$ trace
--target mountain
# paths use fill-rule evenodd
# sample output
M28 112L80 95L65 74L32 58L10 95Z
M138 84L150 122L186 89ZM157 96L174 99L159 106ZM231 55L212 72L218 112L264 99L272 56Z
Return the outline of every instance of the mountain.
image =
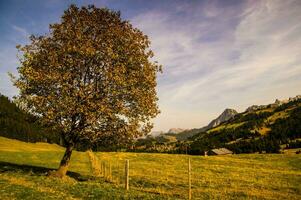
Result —
M191 137L192 137L197 134L200 133L206 132L208 130L215 127L228 120L233 118L238 112L236 110L227 108L215 119L211 121L208 125L201 128L191 129L182 131L174 136L178 139L176 140L182 141L186 140Z
M245 112L236 114L234 116L223 123L209 129L205 132L196 134L191 138L190 149L190 154L201 154L213 148L227 148L236 153L246 153L263 152L276 153L280 151L283 146L287 147L300 145L301 135L301 96L297 96L288 100L281 101L277 100L273 103L263 106L254 106L248 108Z
M154 138L149 141L143 141L135 147L140 151L155 152L175 153L204 154L205 151L216 148L225 148L229 149L235 153L278 153L283 148L301 148L301 95L285 100L277 100L273 103L266 105L251 106L241 113L237 113L234 109L227 109L215 119L210 122L207 126L197 129L186 130L177 134L167 133L161 134L160 138Z
M282 100L276 99L274 103L266 105L253 105L247 108L245 112L251 112L259 110L265 109L269 107L275 107L280 106L287 103L297 101L300 99L301 99L301 95L298 95L294 97L290 97L289 99Z
M166 133L173 134L177 134L182 132L188 129L174 128L170 128L172 129L168 129L170 130Z
M226 121L227 121L232 118L237 114L239 113L236 110L227 108L227 109L224 110L217 118L213 120L208 124L207 129L213 128L217 126Z
M164 133L163 131L152 131L149 135L149 136L156 137Z
M237 113L237 111L236 110L227 108L215 119L211 121L208 125L201 128L190 129L174 128L170 128L168 132L165 133L161 131L156 131L151 133L150 136L155 137L163 136L163 135L175 137L177 141L184 141L193 136L201 132L204 132L211 128L215 127L228 120L233 118Z

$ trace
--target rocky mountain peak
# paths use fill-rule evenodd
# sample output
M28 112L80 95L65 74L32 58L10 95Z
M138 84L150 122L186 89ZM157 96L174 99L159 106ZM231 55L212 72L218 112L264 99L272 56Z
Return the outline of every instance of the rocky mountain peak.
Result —
M215 127L228 120L234 117L238 112L236 110L227 108L228 109L226 109L215 119L210 122L207 127L209 129Z
M222 113L221 115L230 114L236 114L239 113L235 110L234 109L226 108Z

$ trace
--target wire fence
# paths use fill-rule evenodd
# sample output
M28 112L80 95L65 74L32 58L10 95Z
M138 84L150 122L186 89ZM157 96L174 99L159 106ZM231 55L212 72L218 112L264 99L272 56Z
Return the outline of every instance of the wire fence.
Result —
M104 180L124 189L141 191L160 195L167 198L178 199L216 199L228 196L235 198L236 192L239 198L241 187L253 185L250 180L248 183L248 179L242 181L241 177L229 175L225 176L224 172L231 173L231 170L221 170L219 165L212 164L209 169L199 163L194 166L194 162L189 158L182 156L180 161L174 162L162 161L162 164L158 164L158 159L150 160L143 158L127 158L129 157L118 158L117 154L110 157L105 154L88 152L89 157L91 162L91 166L94 176L103 178ZM129 167L127 167L127 160L129 160Z
M173 164L168 165L156 166L150 164L142 163L134 159L133 160L121 159L114 159L101 157L96 155L92 152L88 150L88 155L90 159L91 167L92 172L95 177L102 177L105 181L110 182L120 187L131 190L131 189L151 193L163 195L170 196L181 199L191 199L191 192L189 193L189 180L188 176L189 174L188 165L188 161L185 165L175 168ZM127 167L127 162L129 162L129 167Z

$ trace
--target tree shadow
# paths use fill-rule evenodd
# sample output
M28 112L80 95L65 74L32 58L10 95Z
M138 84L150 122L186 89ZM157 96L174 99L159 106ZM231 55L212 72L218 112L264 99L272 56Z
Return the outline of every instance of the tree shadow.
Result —
M20 172L27 173L40 176L46 176L48 175L50 171L56 170L56 169L44 167L28 165L12 163L0 161L0 173L11 172ZM95 178L91 176L86 175L82 175L78 173L70 171L68 171L66 175L72 178L73 178L78 181L83 181L94 180Z

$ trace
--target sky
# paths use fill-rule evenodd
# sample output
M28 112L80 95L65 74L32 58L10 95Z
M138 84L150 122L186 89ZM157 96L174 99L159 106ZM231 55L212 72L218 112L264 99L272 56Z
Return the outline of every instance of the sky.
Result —
M151 47L155 54L155 58L163 67L163 73L158 75L158 84L157 88L161 113L154 121L154 131L166 131L170 128L199 128L206 125L226 108L232 108L240 112L244 111L249 105L259 105L271 103L278 99L285 99L301 94L301 0L268 0L226 0L183 1L171 0L131 0L66 1L60 0L0 0L0 93L10 97L18 94L18 90L10 82L7 71L17 75L18 62L16 44L28 44L28 38L30 34L40 35L49 33L49 24L59 22L60 17L70 4L75 4L79 6L93 4L99 7L107 7L114 10L120 10L123 19L129 20L136 27L143 31L151 39Z

